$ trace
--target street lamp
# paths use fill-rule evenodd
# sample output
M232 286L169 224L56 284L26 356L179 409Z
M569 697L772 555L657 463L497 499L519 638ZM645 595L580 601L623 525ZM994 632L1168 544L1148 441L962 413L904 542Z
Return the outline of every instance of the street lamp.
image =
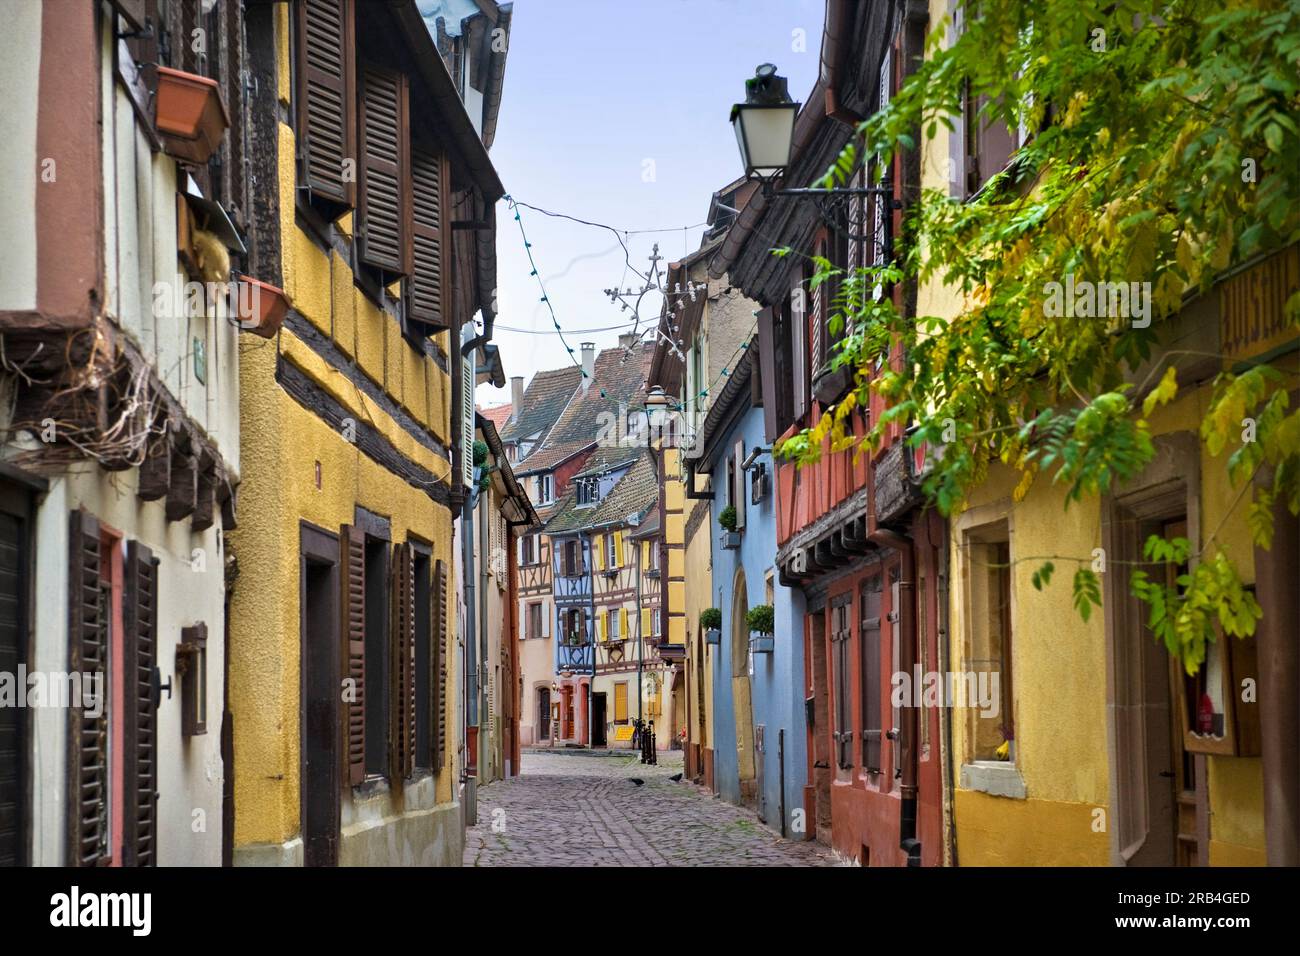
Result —
M795 121L801 105L789 99L786 78L777 75L775 66L766 62L757 68L754 77L746 80L746 102L733 105L731 115L746 177L757 179L764 195L817 200L824 223L855 241L874 241L880 245L881 261L888 261L892 255L892 210L902 207L893 194L893 184L886 169L877 186L857 187L776 189L774 183L786 175L792 158ZM877 207L888 212L880 217L883 236L854 233L853 226L865 226L866 204L862 211L863 223L846 222L850 197L874 197Z
M800 105L789 98L786 78L777 75L774 64L766 63L757 67L754 77L746 80L746 101L732 106L731 119L747 177L755 176L766 184L783 173L789 164L792 150L794 126Z
M653 435L662 429L664 416L669 404L668 396L660 386L656 385L647 392L644 402L644 407L647 417L647 422Z

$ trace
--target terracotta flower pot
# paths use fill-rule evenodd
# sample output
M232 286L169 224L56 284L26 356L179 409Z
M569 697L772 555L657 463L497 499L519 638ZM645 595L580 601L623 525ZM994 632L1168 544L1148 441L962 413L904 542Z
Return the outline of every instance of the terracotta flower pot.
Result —
M201 165L206 163L219 144L229 124L228 116L216 80L160 66L157 70L158 82L156 101L155 125L169 155L186 162Z
M268 339L274 337L281 325L289 307L289 302L283 291L275 286L247 276L240 276L235 305L235 310L241 329Z

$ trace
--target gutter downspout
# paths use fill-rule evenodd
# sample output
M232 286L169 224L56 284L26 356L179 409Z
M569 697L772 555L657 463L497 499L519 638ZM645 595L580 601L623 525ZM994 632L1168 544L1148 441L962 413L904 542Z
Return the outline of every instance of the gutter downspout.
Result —
M588 737L589 749L594 750L595 723L594 718L594 682L596 674L596 660L597 656L595 639L596 625L595 591L594 584L594 567L595 563L591 532L587 530L584 534L587 544L590 622L588 629L592 661L587 695Z
M473 487L464 490L461 520L462 532L462 561L464 576L466 627L465 644L467 661L466 674L466 728L473 731L474 747L472 752L467 741L467 757L473 761L466 769L465 812L468 825L477 824L477 807L476 800L478 761L479 693L477 624L475 598L474 517L477 494ZM471 383L477 375L472 351L467 351ZM458 366L452 383L462 381L462 371ZM453 418L459 419L463 401L457 405ZM462 428L473 426L472 422L462 423ZM465 444L462 438L457 447L463 449Z
M950 617L950 584L949 545L946 522L935 512L930 515L931 529L929 533L932 543L936 538L942 542L942 548L936 548L936 563L937 631L938 659L941 673L948 674L951 669L951 651L949 643ZM953 758L953 741L952 708L943 708L944 721L941 731L941 757L946 775L946 787L943 796L943 809L947 839L948 858L944 865L958 866L956 834L953 815L953 797L956 785L955 762Z
M898 624L899 660L906 673L911 673L914 663L918 660L915 609L915 555L913 542L908 538L886 529L876 528L868 533L868 540L879 546L888 547L898 552L900 557ZM914 702L906 702L902 710L902 726L899 730L899 763L902 773L900 791L901 796L899 846L908 853L908 866L920 866L920 842L916 839L917 791L917 746L918 716Z
M478 524L480 585L478 595L479 604L480 638L479 643L480 657L477 663L479 674L477 690L480 698L479 713L479 724L480 777L491 783L491 759L495 751L494 742L490 739L491 721L487 696L488 676L490 672L487 595L490 582L492 556L490 552L490 533L489 522L491 518L490 496L488 491L478 491L477 495L485 506L480 511ZM501 688L497 688L498 701Z

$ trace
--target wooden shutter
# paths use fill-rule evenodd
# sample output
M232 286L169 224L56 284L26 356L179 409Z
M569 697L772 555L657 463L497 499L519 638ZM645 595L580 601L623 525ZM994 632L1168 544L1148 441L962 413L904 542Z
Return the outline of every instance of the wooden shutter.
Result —
M153 674L157 661L158 562L149 548L134 540L127 544L123 609L124 613L123 669L126 694L124 721L124 864L150 867L157 864L157 703L153 689Z
M355 99L354 0L298 0L295 7L297 17L296 86L294 91L297 127L296 131L300 166L299 185L307 188L310 197L328 200L341 207L336 213L352 207L356 201L356 174L357 145ZM346 175L345 164L351 162L352 175Z
M734 504L736 516L736 530L741 531L745 528L746 505L745 498L746 472L743 466L745 458L745 449L743 440L739 440L734 444L735 482Z
M868 771L878 772L881 767L881 686L880 682L881 596L881 582L878 576L869 579L863 586L861 594L861 614L860 618L862 674L862 745L863 765Z
M67 804L67 849L65 861L70 866L97 866L107 854L108 835L107 806L107 709L102 707L100 717L89 717L83 706L84 698L70 702L69 712ZM80 509L72 513L69 546L69 672L99 675L101 693L107 694L108 682L106 649L109 617L106 596L100 581L100 542L98 520Z
M603 614L597 614L595 619L596 639L599 642L603 642L606 640L605 627L605 620Z
M410 318L434 329L450 328L450 318L447 303L447 271L444 267L444 250L450 250L446 212L448 208L447 194L450 177L446 156L429 150L411 147L412 267Z
M404 276L410 273L410 244L408 240L408 224L410 217L409 116L407 79L402 73L367 66L362 72L360 104L360 189L357 231L360 258L362 262L391 276Z
M807 341L808 335L807 293L803 283L797 283L791 291L791 301L801 303L804 307L790 310L792 344L791 349L791 360L793 364L791 415L795 421L800 420L808 408L810 393L808 374L809 358Z
M651 621L651 609L642 609L641 614L641 636L643 639L653 635Z
M394 544L391 570L390 653L390 778L394 788L413 772L415 716L414 673L415 620L414 611L414 564L409 543Z
M614 685L615 690L614 721L617 723L626 723L628 720L628 682L619 682Z
M626 606L619 609L619 638L625 640L630 637L628 626L628 614Z
M764 418L765 441L769 443L774 442L779 436L777 394L778 381L774 365L776 352L775 343L774 315L772 308L763 308L758 315L758 360Z
M593 537L592 546L595 551L596 565L598 570L602 572L606 570L606 557L604 545L604 535L597 535Z
M344 779L351 787L363 783L365 776L365 678L365 534L355 526L345 525L340 529L341 601L342 605L340 617L343 626L342 653L342 673L352 681L352 699L345 702L343 736Z
M852 768L852 745L853 733L850 720L850 707L851 683L849 670L850 648L850 626L851 596L847 595L835 601L831 609L834 689L835 693L835 729L833 737L837 745L837 765L842 769Z
M434 647L431 656L433 671L431 686L436 688L430 738L433 747L432 764L436 772L441 772L444 765L447 748L446 734L447 730L446 708L447 688L447 588L445 563L439 559L435 565L432 628Z

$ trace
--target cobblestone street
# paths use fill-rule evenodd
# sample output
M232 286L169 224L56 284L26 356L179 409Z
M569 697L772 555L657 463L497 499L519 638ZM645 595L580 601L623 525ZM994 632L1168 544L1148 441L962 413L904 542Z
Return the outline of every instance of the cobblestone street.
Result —
M492 784L479 791L478 824L467 830L464 863L470 866L826 866L833 863L827 851L815 843L784 840L758 821L754 813L731 805L690 784L669 779L683 770L681 753L662 754L658 766L644 766L633 756L571 752L523 754L521 776Z

